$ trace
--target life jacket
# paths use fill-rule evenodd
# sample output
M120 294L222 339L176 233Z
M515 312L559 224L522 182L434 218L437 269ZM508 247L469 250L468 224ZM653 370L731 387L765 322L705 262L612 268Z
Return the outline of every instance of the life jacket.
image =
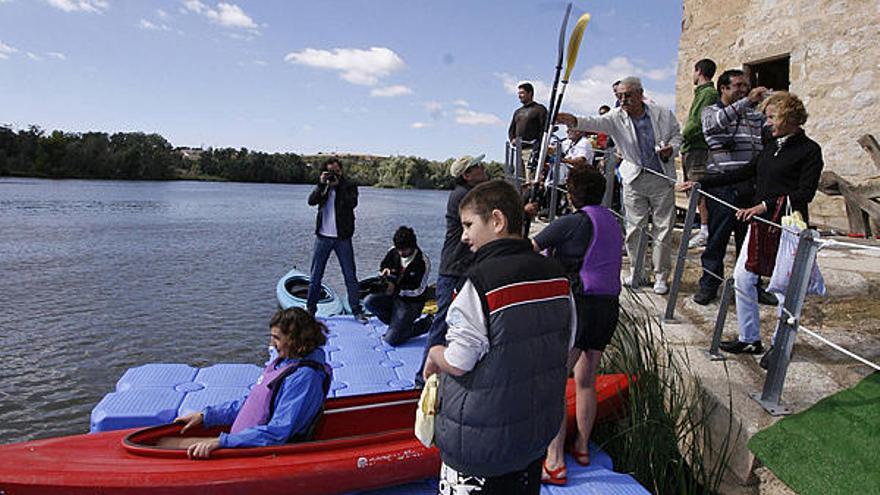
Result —
M266 366L253 388L247 397L231 428L230 433L234 434L249 428L267 424L274 411L274 399L283 380L298 369L302 367L308 367L324 373L323 386L324 396L328 393L332 379L332 368L327 364L311 360L301 359L276 369L275 367L283 358L279 357Z
M621 288L620 275L622 263L622 256L621 252L623 241L619 223L615 217L604 207L597 205L588 205L581 208L580 212L588 217L593 226L593 234L580 265L577 281L581 292L586 295L619 295Z

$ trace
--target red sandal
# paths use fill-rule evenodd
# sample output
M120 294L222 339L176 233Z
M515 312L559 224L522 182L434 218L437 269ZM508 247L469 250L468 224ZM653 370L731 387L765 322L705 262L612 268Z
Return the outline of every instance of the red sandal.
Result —
M548 469L545 461L542 468L541 482L545 484L557 485L561 486L567 484L567 472L565 464L558 468L551 470Z
M571 453L577 463L583 466L590 466L590 457L589 450L581 452L577 451L572 448Z

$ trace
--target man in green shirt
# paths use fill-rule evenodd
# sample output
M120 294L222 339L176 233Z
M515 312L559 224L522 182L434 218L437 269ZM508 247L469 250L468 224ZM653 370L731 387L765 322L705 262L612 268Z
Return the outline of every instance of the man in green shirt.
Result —
M701 115L703 108L716 103L719 99L719 95L712 82L716 69L716 63L710 59L706 58L699 61L694 65L693 83L696 87L694 99L690 108L687 120L682 130L683 143L681 148L683 169L685 180L699 182L705 174L708 157L708 147L702 133ZM699 211L701 224L699 233L690 240L689 248L705 246L708 235L708 211L705 198L701 198L699 202Z

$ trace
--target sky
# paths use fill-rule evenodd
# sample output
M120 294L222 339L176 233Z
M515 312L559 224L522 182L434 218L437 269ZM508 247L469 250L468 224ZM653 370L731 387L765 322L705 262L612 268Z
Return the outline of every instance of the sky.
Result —
M175 146L244 148L266 152L403 154L441 160L464 154L486 153L489 159L502 160L510 117L518 105L516 83L527 79L535 84L537 101L547 103L554 74L560 25L567 2L511 0L349 0L224 0L0 0L0 124L21 128L32 125L71 132L102 131L138 131L161 134ZM633 1L575 1L568 31L583 12L591 13L562 110L593 115L601 104L612 104L611 82L627 75L641 76L648 95L661 104L672 107L682 8L681 0Z

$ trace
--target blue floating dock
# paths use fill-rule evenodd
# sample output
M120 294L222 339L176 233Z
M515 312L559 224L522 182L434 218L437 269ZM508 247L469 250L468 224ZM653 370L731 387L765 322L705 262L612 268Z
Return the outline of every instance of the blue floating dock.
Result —
M591 465L586 467L578 465L571 456L566 455L566 460L568 483L564 486L555 486L543 485L541 489L541 495L650 495L650 493L633 478L626 474L614 472L612 460L606 453L591 445ZM348 495L436 495L438 491L438 478L432 478L402 485L375 490L352 493Z
M240 398L247 394L263 369L253 364L218 364L200 369L188 365L152 363L128 369L117 382L115 391L106 395L91 412L90 432L98 432L127 428L151 426L168 423L178 416L201 410L205 407ZM398 348L388 345L381 339L388 327L373 317L366 325L358 323L352 316L335 316L324 320L330 332L326 348L328 361L334 369L334 377L329 396L336 397L409 389L414 387L414 375L419 368L426 337L417 338Z
M182 364L148 364L127 370L117 382L115 391L106 395L91 412L91 432L166 424L179 415L201 410L208 405L218 404L245 396L262 371L262 367L250 364L218 364L201 369ZM336 397L409 389L414 386L414 377L421 363L426 336L413 339L398 347L389 346L382 338L388 327L372 317L365 326L350 316L334 316L324 320L330 332L325 351L335 373L329 396ZM542 495L645 495L649 493L629 475L614 472L611 457L591 445L591 466L583 467L567 457L568 483L565 487L542 486ZM437 478L361 493L365 495L436 495Z

